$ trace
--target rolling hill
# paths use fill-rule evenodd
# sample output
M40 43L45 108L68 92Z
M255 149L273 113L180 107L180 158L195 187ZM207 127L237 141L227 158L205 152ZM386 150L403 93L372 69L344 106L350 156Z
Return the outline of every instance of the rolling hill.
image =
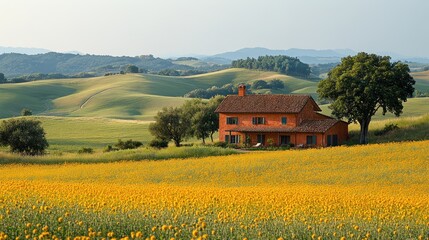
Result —
M187 99L181 97L186 93L197 88L208 88L212 86L220 86L230 83L250 83L256 80L282 79L287 87L281 90L276 90L275 93L301 93L314 94L316 82L271 72L266 72L241 69L229 69L205 74L183 77L175 77L145 74L136 74L118 75L78 79L44 80L32 82L15 84L0 84L0 118L18 116L22 108L28 108L38 115L78 117L93 117L148 120L152 120L154 115L164 106L179 106Z
M278 73L233 68L204 74L182 77L163 76L148 74L133 74L106 76L93 78L46 80L15 84L0 84L0 118L19 116L22 108L29 108L37 115L73 117L91 117L125 119L152 120L154 115L164 106L178 106L188 99L181 97L190 91L199 88L205 89L214 86L220 87L225 84L251 83L257 80L264 80L281 79L285 84L285 89L271 90L275 94L286 93L309 94L316 98L317 81L297 78ZM405 105L404 116L414 116L423 114L428 112L429 98L409 99ZM416 88L422 91L429 87L429 72L413 73L417 81ZM259 94L270 90L258 90Z

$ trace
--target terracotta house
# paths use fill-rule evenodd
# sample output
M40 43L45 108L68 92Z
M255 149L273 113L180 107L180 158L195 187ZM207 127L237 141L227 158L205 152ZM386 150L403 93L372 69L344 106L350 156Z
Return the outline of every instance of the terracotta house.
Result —
M234 144L243 144L247 141L252 145L265 145L272 144L278 146L284 145L299 146L333 146L342 144L348 137L348 123L320 114L321 110L312 97L307 95L286 95L282 94L274 95L246 95L246 87L240 84L238 95L228 95L215 111L219 114L219 140Z

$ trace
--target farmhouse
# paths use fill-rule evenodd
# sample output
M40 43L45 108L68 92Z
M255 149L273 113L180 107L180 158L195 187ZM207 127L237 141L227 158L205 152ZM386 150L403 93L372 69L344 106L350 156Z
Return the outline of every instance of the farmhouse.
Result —
M263 145L275 145L279 146L283 145L300 146L333 146L341 144L348 138L348 123L324 115L318 112L322 111L312 97L307 95L286 95L282 94L274 95L246 95L246 89L245 85L239 85L238 95L230 95L226 97L216 110L219 115L219 140L234 144L242 144L247 143L258 146Z

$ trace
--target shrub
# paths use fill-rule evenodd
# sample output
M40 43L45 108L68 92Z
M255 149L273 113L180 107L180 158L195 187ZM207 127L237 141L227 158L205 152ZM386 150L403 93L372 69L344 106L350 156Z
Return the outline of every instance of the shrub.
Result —
M121 150L128 149L135 149L140 147L143 146L143 143L138 141L134 141L131 139L130 139L124 142L120 138L117 143L113 146Z
M80 154L86 154L84 153L88 154L92 154L94 152L92 148L86 148L85 147L81 148L78 152Z
M218 142L216 142L212 145L216 147L227 148L228 144L226 142L220 141Z
M21 110L21 116L31 116L32 115L32 111L29 109L25 108Z
M381 136L395 130L399 129L398 125L396 124L386 124L383 129L379 130L375 130L374 133L375 136Z
M155 148L161 149L162 148L167 148L168 146L168 141L160 139L153 139L153 140L149 142L149 146Z
M3 123L0 126L0 145L10 146L11 151L27 155L39 155L44 154L45 150L49 145L45 137L45 133L40 121L38 121L27 119L12 119L1 122Z
M108 145L104 148L103 152L106 152L117 151L120 149L112 147L112 145Z

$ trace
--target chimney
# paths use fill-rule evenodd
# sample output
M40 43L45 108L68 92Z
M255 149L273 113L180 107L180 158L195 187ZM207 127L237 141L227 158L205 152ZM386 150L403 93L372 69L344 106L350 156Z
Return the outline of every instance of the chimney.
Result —
M246 86L244 84L240 84L238 87L238 96L245 96L246 94Z

